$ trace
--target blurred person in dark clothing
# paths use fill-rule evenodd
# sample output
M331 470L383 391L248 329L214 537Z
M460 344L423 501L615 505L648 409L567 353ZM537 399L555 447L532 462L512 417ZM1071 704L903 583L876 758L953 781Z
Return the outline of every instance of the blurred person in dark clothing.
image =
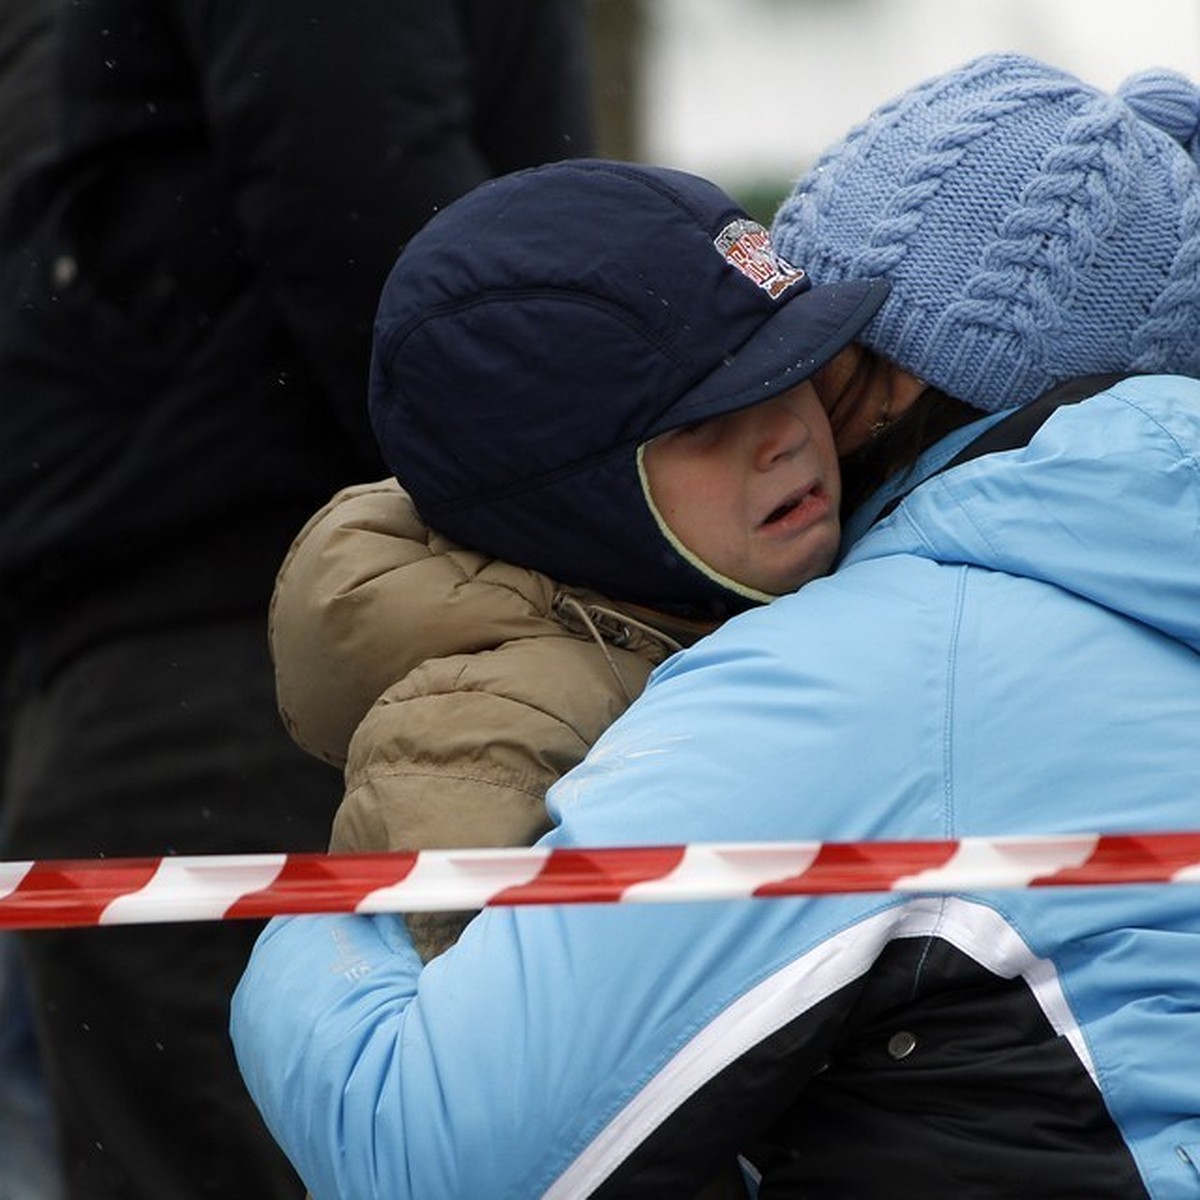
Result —
M56 1200L62 1193L52 1120L34 1032L33 1019L15 934L0 933L0 1200ZM0 0L0 171L0 210L6 202L17 174L33 156L48 151L54 127L50 44L58 0ZM12 651L12 632L0 624L0 677ZM0 694L0 763L2 767L7 715L4 697Z
M59 0L0 0L0 115L0 206L5 202L16 173L28 158L49 145L53 126L53 105L51 97L51 35Z
M591 150L585 6L576 0L358 0L253 0L83 0L64 7L56 43L60 142L56 156L21 181L0 234L0 597L13 651L5 674L10 710L3 799L3 857L20 859L315 850L325 847L342 782L335 771L297 751L279 724L264 627L274 574L292 537L314 507L345 483L384 475L367 423L365 396L371 322L381 285L402 243L440 207L490 175ZM299 1197L302 1190L244 1093L226 1036L228 1002L258 925L212 923L23 933L56 1109L71 1200Z

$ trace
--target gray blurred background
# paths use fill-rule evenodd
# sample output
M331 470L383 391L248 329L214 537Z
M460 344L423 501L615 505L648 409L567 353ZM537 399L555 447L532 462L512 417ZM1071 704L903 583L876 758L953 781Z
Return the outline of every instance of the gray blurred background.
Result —
M816 153L883 101L919 81L986 51L1024 51L1071 71L1087 81L1112 90L1128 73L1150 66L1172 67L1200 81L1200 0L592 0L600 148L604 154L686 168L716 180L763 220Z

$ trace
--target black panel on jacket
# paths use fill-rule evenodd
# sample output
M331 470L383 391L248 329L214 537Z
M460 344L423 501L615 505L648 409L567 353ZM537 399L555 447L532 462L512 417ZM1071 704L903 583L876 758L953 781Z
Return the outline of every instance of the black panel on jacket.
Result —
M1061 1200L1142 1200L1147 1194L1135 1164L1095 1086L1068 1041L1054 1031L1024 980L998 978L949 943L935 938L910 938L889 943L868 974L799 1016L694 1094L594 1195L602 1198L692 1196L737 1147L763 1175L758 1200Z

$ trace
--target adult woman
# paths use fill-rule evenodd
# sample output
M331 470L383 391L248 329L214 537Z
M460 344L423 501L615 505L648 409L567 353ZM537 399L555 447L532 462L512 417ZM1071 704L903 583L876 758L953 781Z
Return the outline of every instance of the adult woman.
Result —
M453 951L423 973L395 922L347 917L276 923L260 942L235 1004L234 1035L252 1092L318 1194L684 1195L735 1149L756 1163L761 1195L1186 1197L1197 1189L1200 1102L1190 1065L1200 1051L1200 988L1190 967L1200 946L1200 916L1182 889L1064 889L484 913ZM1021 450L978 458L926 481L857 542L834 574L731 621L665 666L581 766L551 792L551 846L725 840L906 838L1171 828L1191 823L1200 757L1200 383L1145 375L1056 410ZM819 279L871 265L894 289L859 340L894 339L892 376L998 409L1084 371L1196 370L1200 328L1196 283L1200 181L1190 155L1140 114L1200 110L1194 89L1161 81L1174 106L1125 104L1030 60L1006 57L976 62L905 95L854 133L831 159L857 206L785 209L775 237L798 258L828 250ZM943 435L890 484L899 493L956 454L1000 413ZM897 417L886 391L841 380L843 359L814 381L882 424ZM942 267L936 276L906 274L926 249ZM1014 242L1035 243L1028 265L1013 267ZM274 1000L289 989L304 999L279 1015ZM986 205L962 202L979 183Z

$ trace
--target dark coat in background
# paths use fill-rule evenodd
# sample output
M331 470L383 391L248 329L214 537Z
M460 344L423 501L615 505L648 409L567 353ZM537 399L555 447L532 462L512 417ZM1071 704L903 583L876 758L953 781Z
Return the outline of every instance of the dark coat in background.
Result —
M0 1195L30 1200L56 1200L61 1193L59 1163L48 1097L35 1036L34 1021L16 934L0 933ZM55 130L52 51L51 46L58 0L0 0L0 208L4 206L14 181L36 156L48 153ZM0 692L0 777L3 777L8 713L4 695ZM12 650L11 637L0 622L0 679L4 678ZM9 297L0 297L7 308Z
M536 0L518 3L270 0L228 4L173 0L91 0L66 8L59 53L62 154L22 186L0 242L4 305L0 333L0 573L22 620L35 613L54 641L92 636L115 624L144 623L161 604L209 613L260 606L282 551L305 518L341 484L382 474L364 412L370 325L380 287L401 245L434 211L488 176L589 149L584 30L577 4ZM131 584L145 601L134 610Z
M591 150L585 2L580 0L76 0L63 4L54 48L59 152L19 182L0 226L0 665L7 706L0 856L16 860L322 850L342 788L336 771L292 746L277 714L265 619L275 573L300 525L341 486L383 474L365 416L370 337L378 292L402 245L439 208L491 175ZM255 922L214 921L20 934L55 1105L69 1200L292 1200L304 1192L246 1096L227 1037L228 1000L255 934Z

